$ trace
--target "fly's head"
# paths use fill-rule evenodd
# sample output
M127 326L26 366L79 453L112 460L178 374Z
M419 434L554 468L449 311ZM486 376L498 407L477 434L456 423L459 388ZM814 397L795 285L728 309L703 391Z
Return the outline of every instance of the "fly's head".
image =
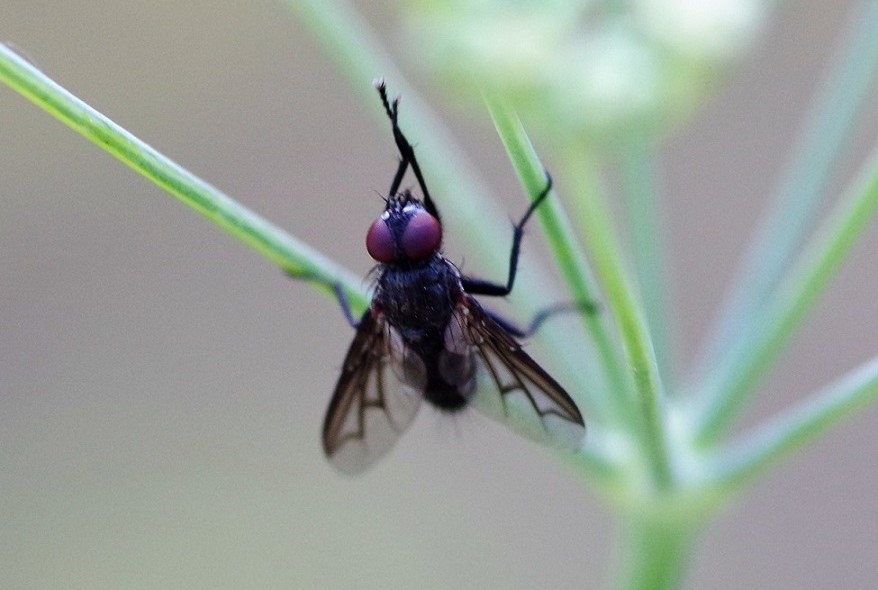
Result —
M410 191L405 190L388 198L386 208L370 227L365 238L368 254L379 263L390 264L412 263L426 260L439 251L442 238L442 229L440 221L426 209L423 203L412 195Z

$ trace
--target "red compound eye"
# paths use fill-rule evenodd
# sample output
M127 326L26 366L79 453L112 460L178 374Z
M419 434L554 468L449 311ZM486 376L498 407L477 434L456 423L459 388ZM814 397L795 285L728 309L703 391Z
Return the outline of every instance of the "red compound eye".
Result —
M401 239L401 247L406 257L412 260L418 260L428 257L438 250L441 242L442 232L439 221L433 216L424 210L419 210L409 220L406 226Z
M396 247L394 237L388 226L383 218L379 218L374 221L367 232L366 241L366 245L368 253L374 260L384 263L392 263L396 258Z

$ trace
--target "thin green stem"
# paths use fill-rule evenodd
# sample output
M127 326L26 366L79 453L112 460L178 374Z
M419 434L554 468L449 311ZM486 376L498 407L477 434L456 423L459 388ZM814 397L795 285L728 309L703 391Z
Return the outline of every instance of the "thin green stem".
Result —
M871 103L870 98L878 72L878 1L864 0L852 13L839 37L841 43L805 119L805 124L790 161L783 175L771 208L767 211L740 267L717 323L692 376L697 380L707 376L725 353L749 339L761 329L760 310L786 267L799 249L806 231L810 227L824 197L827 184L845 152L843 146L848 140L862 109ZM696 393L701 387L697 381L688 388Z
M653 149L643 138L633 138L626 143L621 155L622 193L625 198L633 257L646 317L649 325L659 369L665 383L673 376L673 353L669 319L668 290L669 271L664 240L665 236L660 206Z
M544 226L549 245L561 272L567 283L574 301L595 302L599 296L594 277L561 203L557 198L550 198L537 212ZM495 126L519 178L526 191L534 197L545 188L546 170L536 153L519 119L512 109L496 97L488 96L487 103ZM601 407L618 421L630 416L630 409L624 405L624 397L618 392L624 392L627 384L620 352L611 337L603 313L582 314L586 330L594 343L607 374L610 386L593 391L591 396L598 399Z
M740 489L776 462L815 439L878 398L878 358L875 358L781 414L717 453L712 460L713 481L719 486L732 491Z
M706 384L696 432L698 440L704 443L712 442L724 433L743 407L761 376L777 357L793 332L845 258L878 206L878 149L877 147L851 189L803 253L798 263L767 306L767 311L755 318L761 328L748 342L742 343L723 358L723 362L715 368Z
M619 561L616 582L616 590L672 590L681 587L686 567L690 557L697 530L686 522L655 520L643 515L635 514L626 518L623 523L621 542L622 555Z
M286 270L306 274L327 283L340 283L356 309L363 309L367 302L362 286L362 280L337 265L306 244L298 240L175 163L70 93L4 45L0 43L0 80L29 100L148 179L173 196Z
M582 150L571 149L567 151L566 176L573 184L575 197L572 201L581 224L598 275L620 334L627 364L637 397L635 403L641 419L640 438L650 466L652 479L656 487L666 489L671 486L674 478L672 470L669 445L665 428L665 396L647 324L622 260L606 201L597 181L597 172L589 158L582 156Z

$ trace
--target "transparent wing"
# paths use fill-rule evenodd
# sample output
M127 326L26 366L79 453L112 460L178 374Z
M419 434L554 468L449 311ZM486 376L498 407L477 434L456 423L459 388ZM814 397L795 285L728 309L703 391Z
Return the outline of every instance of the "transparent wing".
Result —
M364 315L344 361L342 372L329 405L323 427L323 444L325 453L332 465L341 471L350 474L355 474L363 471L391 449L398 438L411 422L420 404L427 380L425 365L419 356L406 347L398 333L385 322L382 313L369 310Z
M468 351L478 359L477 384L470 404L490 417L505 423L520 434L537 441L564 449L574 450L580 448L585 434L584 420L577 406L564 389L529 356L506 330L486 314L474 298L468 296L457 306L445 335L445 347L448 354L461 355Z

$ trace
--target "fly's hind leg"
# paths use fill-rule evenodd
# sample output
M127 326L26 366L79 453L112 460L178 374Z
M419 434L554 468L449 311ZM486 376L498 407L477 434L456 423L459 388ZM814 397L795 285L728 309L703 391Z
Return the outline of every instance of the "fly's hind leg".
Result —
M494 321L510 334L515 337L523 339L531 336L548 320L558 315L569 313L575 313L592 314L597 313L598 309L597 303L589 302L567 302L553 305L542 310L535 314L527 326L523 328L518 326L514 322L491 310L485 308L485 313L491 317Z

